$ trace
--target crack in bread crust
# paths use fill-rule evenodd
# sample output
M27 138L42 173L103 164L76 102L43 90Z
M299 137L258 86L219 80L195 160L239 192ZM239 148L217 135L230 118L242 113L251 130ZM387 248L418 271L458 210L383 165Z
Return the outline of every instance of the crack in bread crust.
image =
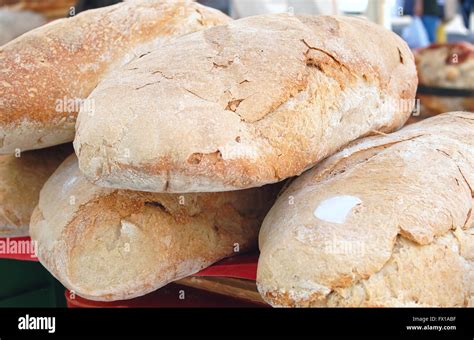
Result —
M145 294L168 283L190 275L223 258L234 255L237 243L239 253L255 248L260 223L271 205L279 189L279 185L234 192L183 194L165 194L109 189L96 186L85 179L78 169L77 159L72 154L50 178L41 192L39 204L32 217L30 229L32 239L37 242L38 259L60 281L69 289L88 299L104 301L127 299Z
M412 54L402 40L362 20L338 17L313 17L278 15L266 15L256 18L248 18L181 37L119 70L103 81L89 98L96 100L97 113L93 118L79 113L75 143L81 169L90 180L104 186L135 190L169 192L227 191L259 186L300 174L351 141L374 131L390 132L400 127L409 116L411 109L389 106L389 101L413 100L416 86L416 74ZM377 53L361 49L352 39L355 33L370 32L374 37L369 43ZM130 118L121 107L135 107L136 117ZM196 164L188 161L195 154L203 154L202 161ZM223 158L215 161L213 153L219 150ZM166 78L152 72L166 69ZM376 41L387 43L391 48L382 48ZM129 157L122 157L125 148L130 150ZM118 98L124 92L131 93L127 98ZM181 55L191 48L194 54ZM142 88L139 93L128 89ZM400 53L405 61L400 63Z
M78 108L57 111L58 102L70 100L85 100L103 78L118 67L124 66L134 59L145 55L168 41L170 37L185 34L228 22L229 18L219 11L205 7L188 0L165 0L159 1L135 0L103 8L87 11L71 18L57 20L29 32L5 45L0 48L0 98L2 98L2 109L0 113L0 131L4 132L12 145L0 146L0 153L13 153L16 148L27 150L73 141ZM35 139L30 137L38 134L38 130L49 131L47 140L35 143ZM26 127L21 135L15 134L15 129Z

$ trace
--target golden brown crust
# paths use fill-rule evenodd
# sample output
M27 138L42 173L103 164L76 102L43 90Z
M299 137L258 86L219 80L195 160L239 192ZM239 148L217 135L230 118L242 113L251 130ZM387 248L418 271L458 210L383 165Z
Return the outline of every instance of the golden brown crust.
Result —
M87 182L79 172L75 156L71 156L53 175L42 190L39 203L31 220L31 236L38 244L38 256L41 262L67 287L83 297L95 300L115 300L126 299L145 294L170 282L192 274L224 257L255 248L260 223L273 201L279 186L235 192L172 195L100 188Z
M473 221L474 199L474 113L456 112L444 114L409 126L396 133L358 140L321 163L291 183L266 216L259 237L260 255L257 278L259 291L270 304L285 306L443 306L468 306L474 303L474 288L471 282L474 275L474 228Z
M81 169L89 179L100 185L128 189L160 192L223 191L259 186L297 175L349 142L374 130L388 132L401 127L408 117L413 103L399 104L415 97L416 75L412 54L404 42L395 35L361 19L341 17L313 17L282 15L266 15L243 19L175 39L172 43L121 68L102 81L89 98L96 102L96 115L79 114L75 144ZM360 39L370 36L362 49Z
M0 6L16 6L16 8L20 8L25 10L29 10L39 12L43 12L52 10L63 9L67 8L74 5L78 1L74 0L0 0Z
M0 119L0 153L11 153L16 147L24 150L40 148L73 140L75 120L80 102L84 101L100 80L109 71L157 47L169 37L184 34L229 21L224 14L187 0L165 0L161 1L149 0L136 0L104 8L83 12L72 18L58 20L30 32L0 48L0 96L2 100ZM36 135L39 129L44 130L46 136Z

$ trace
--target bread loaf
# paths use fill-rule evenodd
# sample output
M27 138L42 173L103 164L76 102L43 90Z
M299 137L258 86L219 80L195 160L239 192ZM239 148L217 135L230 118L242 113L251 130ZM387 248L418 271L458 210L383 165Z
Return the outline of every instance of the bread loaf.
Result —
M40 190L45 182L67 156L73 152L72 146L69 144L46 149L22 153L18 155L4 155L0 156L0 237L24 236L28 235L28 231L31 214L38 202Z
M417 78L412 54L404 42L394 34L379 26L358 18L320 16L295 16L282 14L250 17L175 39L172 43L118 69L103 80L88 98L95 103L95 114L80 113L74 146L79 158L80 168L89 179L103 186L158 192L203 192L233 190L259 186L299 174L350 141L376 130L387 132L401 127L410 114L412 103L404 106L400 102L414 98Z
M415 54L415 58L420 85L429 87L453 89L474 89L474 45L467 42L458 42L449 44L439 44L418 50ZM437 96L422 94L419 96L423 109L421 114L428 115L439 114L444 112L461 110L474 111L474 98L468 97Z
M257 284L261 295L274 306L343 306L351 307L450 306L474 306L474 228L473 224L474 152L474 113L457 112L440 115L409 126L392 135L372 137L360 140L324 161L293 182L279 198L266 217L259 236L260 256L258 265Z
M189 0L135 0L112 6L84 12L72 18L58 20L32 31L5 45L0 48L0 141L0 153L13 153L17 148L23 150L36 149L71 141L74 137L75 120L80 107L93 108L94 102L85 102L86 98L106 73L164 44L169 37L185 34L228 21L229 20L223 13L202 6Z
M176 195L138 192L102 188L89 183L79 172L76 156L71 156L58 169L47 182L41 192L39 203L32 216L30 231L32 239L37 242L37 255L42 264L69 289L86 298L94 300L113 300L128 299L148 293L170 282L192 274L225 257L250 250L256 246L260 224L274 200L276 186L235 192Z

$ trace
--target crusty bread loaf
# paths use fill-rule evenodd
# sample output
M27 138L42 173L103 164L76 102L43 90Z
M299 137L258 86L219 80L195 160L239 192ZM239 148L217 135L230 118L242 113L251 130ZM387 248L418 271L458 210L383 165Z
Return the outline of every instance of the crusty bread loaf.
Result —
M435 87L454 89L474 89L474 45L468 42L459 42L447 44L438 44L422 49L416 51L415 58L420 85L431 87ZM420 94L419 96L422 106L422 114L427 116L432 115L439 114L444 112L464 110L469 111L474 111L474 98L470 97L465 97L439 96Z
M473 223L474 153L474 113L457 112L440 115L409 126L396 133L363 139L329 158L294 181L280 197L265 218L259 237L260 255L257 277L258 288L265 300L276 306L474 306L474 227Z
M278 186L274 186L235 192L176 195L138 192L102 188L89 183L79 171L76 156L71 156L58 169L47 182L41 192L39 203L31 219L30 235L37 244L37 255L42 264L69 289L84 297L94 300L114 300L127 299L148 293L170 282L192 274L222 258L256 247L259 228L265 214L273 203Z
M0 237L24 236L28 235L28 231L30 219L33 210L38 203L39 195L41 188L49 177L67 156L73 152L71 144L67 144L42 150L33 151L22 153L18 155L4 155L0 156Z
M412 54L400 38L381 27L359 18L316 16L294 16L282 14L250 17L175 39L168 45L117 70L102 81L89 97L95 104L95 115L79 113L74 147L79 158L80 168L91 181L103 186L158 192L203 192L241 189L275 182L298 174L351 141L374 130L391 131L400 127L408 118L413 105L400 105L400 101L414 98L417 78Z
M93 103L84 101L100 80L106 73L164 44L169 37L184 34L226 22L229 18L218 11L204 7L189 0L136 0L116 5L84 12L72 18L58 20L27 33L0 48L0 132L0 153L13 153L16 148L24 150L41 148L73 140L76 116L81 105L89 109L93 109Z

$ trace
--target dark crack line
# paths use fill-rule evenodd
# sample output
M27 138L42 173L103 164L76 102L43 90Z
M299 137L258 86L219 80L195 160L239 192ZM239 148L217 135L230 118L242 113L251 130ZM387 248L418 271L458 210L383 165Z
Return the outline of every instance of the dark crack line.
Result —
M451 155L444 151L440 149L436 149L436 151L437 151L444 155L448 158L454 163L458 170L461 175L461 176L469 189L471 193L471 195L474 199L474 191L472 187L470 185L467 179L457 162Z
M474 193L473 189L470 185L460 166L459 166L454 158L446 152L442 150L438 149L435 150L437 151L444 155L453 162L467 186L470 191L471 195L471 198L474 198ZM468 223L471 217L472 211L472 205L467 214L467 216L463 224L462 229L466 229Z
M207 102L214 103L214 104L216 103L203 97L188 89L183 87L184 90L189 93L198 98Z
M326 51L322 49L310 46L305 40L306 39L301 39L301 43L302 41L308 49L308 51L306 51L305 56L306 60L308 58L307 53L308 55L309 50L313 50L318 51L326 55L330 58L341 67L345 69L350 73L351 73L349 69L340 61L333 56L333 55ZM318 66L316 65L311 65L316 67Z
M154 81L156 82L147 83L141 86L135 88L135 90L139 90L148 86L150 86L161 82L159 81Z
M344 172L348 170L347 166L340 170L335 174L334 171L342 161L346 160L351 157L357 157L354 155L361 153L367 152L373 149L381 148L381 150L377 152L368 158L356 163L352 163L352 167L358 166L367 162L381 153L394 146L405 142L414 140L421 137L426 136L423 134L418 135L414 136L408 138L386 143L376 144L369 147L357 150L345 157L341 157L335 162L331 168L325 171L318 177L318 181L324 181L332 179L339 174L341 170L345 170ZM343 145L340 149L341 150L345 148Z
M156 75L154 74L159 74L164 78L170 80L174 79L173 78L173 77L165 75L162 71L158 70L153 72L150 74Z

